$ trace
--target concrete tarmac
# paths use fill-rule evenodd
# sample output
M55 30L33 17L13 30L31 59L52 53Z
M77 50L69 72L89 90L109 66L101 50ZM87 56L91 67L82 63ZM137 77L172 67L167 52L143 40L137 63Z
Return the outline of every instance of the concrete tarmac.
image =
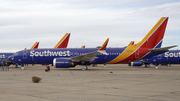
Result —
M68 69L59 69L52 67L51 68L50 72L45 72L45 66L36 65L34 66L27 66L24 71L19 68L14 68L10 67L8 71L2 71L0 67L0 101L61 101L180 101L180 65L174 65L170 67L162 66L157 70L153 67L149 68L139 67L130 67L124 64L119 65L108 65L105 69L102 64L97 67L89 67L89 70L82 71L80 65L74 68ZM38 83L32 83L32 76L37 76L43 79Z

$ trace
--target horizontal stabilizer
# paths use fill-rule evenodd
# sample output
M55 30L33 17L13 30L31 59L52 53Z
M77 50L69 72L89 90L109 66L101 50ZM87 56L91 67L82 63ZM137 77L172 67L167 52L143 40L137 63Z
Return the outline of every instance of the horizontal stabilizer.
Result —
M168 50L171 48L179 46L177 45L173 45L175 46L171 46L160 48L151 49L148 51L155 52L156 52Z

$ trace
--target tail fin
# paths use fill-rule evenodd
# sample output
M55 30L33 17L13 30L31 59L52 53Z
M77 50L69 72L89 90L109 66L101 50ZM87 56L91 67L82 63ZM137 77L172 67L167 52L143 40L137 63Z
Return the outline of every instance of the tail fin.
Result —
M162 17L150 31L139 43L132 45L128 46L118 57L113 60L107 63L125 63L137 60L143 57L148 55L149 51L149 50L157 48L160 48L161 46L165 31L168 20L168 17Z
M63 37L57 44L54 48L66 48L68 44L70 35L70 33L66 33Z
M134 41L132 41L127 45L129 46L134 44Z
M168 20L168 17L162 17L150 31L142 40L142 41L136 44L134 44L138 46L136 47L141 46L141 48L149 48L151 49L156 48L160 48L161 46L165 31Z
M107 43L108 45L109 38L107 38L107 39L104 43L99 50L101 51L102 50L106 49Z
M30 48L33 49L37 49L39 45L39 42L37 42Z
M80 48L85 48L85 45L84 45Z

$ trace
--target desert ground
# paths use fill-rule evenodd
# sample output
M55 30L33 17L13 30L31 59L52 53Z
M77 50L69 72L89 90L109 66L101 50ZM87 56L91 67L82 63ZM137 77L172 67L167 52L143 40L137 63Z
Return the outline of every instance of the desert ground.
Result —
M55 68L51 66L50 72L45 72L45 66L40 65L30 66L32 65L26 66L25 70L21 70L21 68L13 68L10 66L8 72L5 67L4 71L0 67L0 101L61 101L179 101L180 97L180 65L172 65L171 67L165 66L159 66L159 69L155 69L154 66L147 68L143 67L131 67L124 64L120 64L118 65L107 65L106 69L103 65L99 65L96 67L91 67L90 65L88 70L82 71L80 66L73 68L69 68L65 69L61 68ZM42 80L38 83L32 83L32 76L39 76Z

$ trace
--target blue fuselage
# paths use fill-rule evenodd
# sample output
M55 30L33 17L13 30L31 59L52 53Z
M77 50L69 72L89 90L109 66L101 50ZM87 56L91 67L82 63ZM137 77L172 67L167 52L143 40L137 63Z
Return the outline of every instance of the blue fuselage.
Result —
M60 49L39 49L23 50L16 53L8 58L8 60L12 61L19 64L53 64L53 59L58 58L64 58L66 59L78 56L92 52L96 51L99 49L97 48L66 48L62 48ZM107 63L118 57L125 49L126 47L122 48L107 48L106 51L108 54L109 55L100 54L95 56L95 59L92 61L88 63L91 64L102 64ZM155 53L149 53L145 56L143 58L144 60L147 56L149 59L150 55L152 58L152 56L160 54L159 52ZM138 57L137 60L139 59ZM134 57L136 57L135 55Z
M0 53L0 66L5 63L3 62L7 59L9 59L7 58L15 53Z
M16 53L8 59L11 60L11 58L15 58L13 60L13 62L27 64L52 64L54 58L69 58L82 55L88 53L99 50L96 48L91 48L79 49L75 48L65 49L67 48L63 49L62 48L60 49L38 49L26 50L20 51ZM120 48L110 48L105 51L110 54L109 55L105 55L101 54L95 56L98 57L93 61L90 63L105 63L109 61L110 61L118 56L124 49Z
M171 50L168 52L166 52L163 54L158 55L153 57L149 59L144 59L144 61L148 62L155 65L160 64L180 64L180 50Z

